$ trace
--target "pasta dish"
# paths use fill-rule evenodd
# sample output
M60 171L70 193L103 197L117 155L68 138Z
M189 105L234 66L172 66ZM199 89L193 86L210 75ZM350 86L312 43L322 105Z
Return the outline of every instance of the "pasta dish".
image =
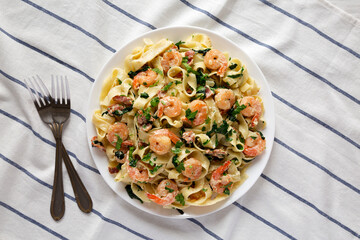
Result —
M261 131L265 126L262 98L258 94L260 89L240 59L213 48L210 38L204 34L196 33L178 42L165 39L155 42L149 39L144 39L144 45L136 48L125 59L123 68L115 68L103 84L100 96L99 109L94 112L92 120L98 134L91 139L92 146L104 151L108 159L108 169L116 181L124 182L131 198L135 198L143 202L153 202L166 208L183 209L190 206L206 206L214 204L228 197L247 179L246 169L254 158L265 150L266 141Z

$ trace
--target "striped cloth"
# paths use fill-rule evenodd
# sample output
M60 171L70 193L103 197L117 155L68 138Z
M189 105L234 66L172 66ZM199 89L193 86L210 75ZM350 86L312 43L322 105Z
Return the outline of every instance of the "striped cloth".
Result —
M236 1L195 0L143 1L98 0L90 1L0 0L0 125L1 129L0 150L0 239L263 239L360 239L360 73L360 21L333 6L324 0L284 1L248 0ZM161 218L144 213L125 202L107 186L96 167L88 149L85 124L85 103L95 78L103 65L122 45L144 32L172 25L190 25L203 27L221 34L237 43L258 63L270 85L276 109L276 135L272 154L266 169L253 187L245 196L221 211L205 217L176 220ZM40 120L24 84L25 78L36 74L49 81L51 74L67 75L71 83L72 103L71 117L64 130L63 141L76 168L93 199L94 208L91 214L82 213L76 204L68 175L64 171L64 180L66 212L62 220L55 223L49 212L53 176L55 145L51 132Z

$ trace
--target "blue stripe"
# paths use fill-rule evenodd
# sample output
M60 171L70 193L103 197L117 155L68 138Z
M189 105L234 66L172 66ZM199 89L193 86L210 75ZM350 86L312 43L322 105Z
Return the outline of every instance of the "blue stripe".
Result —
M313 165L317 167L326 173L333 178L341 183L354 191L359 194L360 194L360 189L357 188L351 184L347 182L333 173L329 170L325 168L325 167L318 163L301 153L292 148L277 138L275 137L274 141L288 150L293 153L305 160Z
M94 209L91 211L98 216L103 220L109 223L113 224L122 228L144 239L152 239L139 233L127 227L116 221L103 216L101 213Z
M33 46L17 38L10 34L0 27L0 31L15 41L37 52L43 55L60 64L82 75L88 79L92 82L96 81L95 80L82 71L55 57Z
M237 202L236 201L232 204L246 212L260 221L264 223L273 229L277 231L283 235L289 238L290 239L297 239L295 238L270 222L261 217L253 212L247 208L241 205Z
M49 184L45 182L38 178L22 167L16 163L11 160L7 158L2 154L0 152L0 158L1 158L6 162L23 172L31 178L42 185L49 188L50 189L52 189L52 185ZM100 212L94 209L91 211L102 219L106 221L122 228L144 239L151 239L129 228L114 220L112 220L103 216ZM76 202L75 198L70 196L69 194L65 193L65 196L74 202Z
M35 220L34 219L27 216L5 203L1 201L0 200L0 205L14 213L26 220L36 225L42 229L50 233L56 237L60 239L69 239L65 237L49 228Z
M0 108L0 113L19 123L27 128L37 137L44 142L55 148L56 146L57 145L53 142L41 136L40 134L33 130L33 128L28 124L16 117L5 111L1 109ZM100 172L95 168L79 160L77 156L72 152L67 150L69 156L71 156L76 159L79 164L80 165L98 174L100 174Z
M112 3L107 0L103 0L104 4L105 3L116 10L130 18L139 23L147 27L148 27L153 30L157 28L152 25L138 18L122 9Z
M209 12L203 9L197 7L193 5L185 0L179 0L182 2L186 5L193 9L206 15L225 27L241 35L251 41L259 45L267 48L288 61L292 63L296 66L313 76L329 86L346 97L358 104L360 104L360 100L359 100L353 96L341 89L336 86L323 77L302 65L288 56L281 52L277 49L252 37L236 28L226 23L217 17L213 15Z
M317 33L321 36L329 41L334 44L343 49L347 51L353 55L358 58L360 58L360 54L359 54L353 50L348 47L347 47L342 44L324 33L309 23L302 20L292 14L277 6L271 3L266 0L259 0L268 6L289 17L293 19L306 27L310 28L312 30Z
M200 223L200 222L193 218L188 218L188 220L194 223L200 227L207 233L216 239L221 240L223 239L208 229L204 227L204 225Z
M46 9L28 0L21 0L24 2L45 13L53 17L66 24L83 33L87 36L93 39L105 48L113 53L117 51L108 45L106 44L97 37L79 26L65 19Z
M309 118L327 129L339 136L357 148L360 149L360 144L359 144L352 140L351 139L340 132L336 130L330 126L313 116L290 103L273 92L272 93L273 97L274 97L294 110Z
M292 192L273 180L263 174L261 174L262 179L263 178L277 187L305 204L310 207L329 220L345 230L355 236L359 238L360 238L360 235L348 227L341 223L335 219L331 217L324 212L322 211L313 204L301 197Z
M0 69L0 73L7 78L15 83L19 84L20 85L26 89L26 85L21 81L11 76ZM71 109L71 113L72 113L77 116L85 122L86 122L86 118L80 113L73 109Z

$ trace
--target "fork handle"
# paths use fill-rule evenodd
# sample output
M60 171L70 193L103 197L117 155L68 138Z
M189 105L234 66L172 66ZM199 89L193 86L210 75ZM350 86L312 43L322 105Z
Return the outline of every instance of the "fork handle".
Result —
M61 146L62 144L61 139L61 135L60 137L56 137L56 154L55 167L54 178L52 194L51 204L50 208L51 216L52 216L54 220L58 221L59 220L63 217L65 211L64 194L63 182L62 169L62 157Z
M62 152L63 159L72 185L77 204L81 211L88 213L92 211L92 200L78 174L72 163L71 159L70 159L66 150L63 144L61 144Z

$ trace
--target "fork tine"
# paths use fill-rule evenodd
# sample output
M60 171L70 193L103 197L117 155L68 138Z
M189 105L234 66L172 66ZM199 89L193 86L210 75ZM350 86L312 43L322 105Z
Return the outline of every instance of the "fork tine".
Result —
M35 93L36 94L38 106L41 107L43 106L40 95L39 95L38 91L34 85L30 78L28 78L29 82L30 82L31 86Z
M58 102L56 102L61 104L62 103L61 99L60 90L59 83L59 79L57 75L56 78L56 88L57 92L56 90L57 98Z
M57 103L56 100L55 90L54 87L55 89L54 82L54 77L55 76L51 75L51 88L52 96L53 98L55 103Z
M42 98L41 99L44 104L45 105L49 105L51 103L49 99L47 97L43 90L40 86L36 78L33 76L34 81L36 84L39 90L41 95L42 95ZM39 77L40 81L42 80Z
M33 101L36 105L38 107L40 106L37 100L37 98L35 98L34 93L30 90L33 90L35 93L35 90L31 89L28 82L27 83L26 79L24 79L25 84Z
M62 104L65 104L66 103L65 96L65 90L64 85L63 76L61 76L61 98Z
M68 80L66 75L65 77L65 80L66 90L67 104L70 104L70 92Z
M39 81L41 85L43 90L44 90L47 95L46 97L49 103L50 102L51 104L51 95L48 90L47 88L40 77L37 75L36 74L38 81Z

